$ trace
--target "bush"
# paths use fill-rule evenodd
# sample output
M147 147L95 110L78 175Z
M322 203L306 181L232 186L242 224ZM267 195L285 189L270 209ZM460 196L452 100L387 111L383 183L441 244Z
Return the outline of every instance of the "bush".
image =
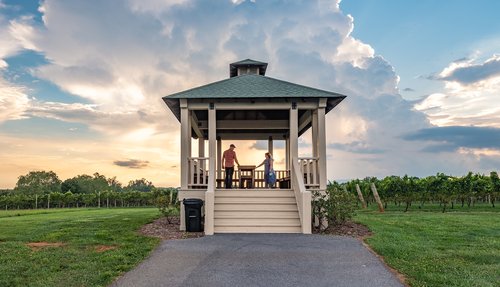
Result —
M160 212L164 216L165 216L169 224L171 224L174 217L179 215L179 205L177 199L177 190L173 189L157 189L153 191L155 196L155 202Z
M325 192L313 191L313 198L312 206L313 212L313 218L317 218L319 225L314 227L321 231L341 225L354 216L356 207L356 199L354 195L341 188L338 184L334 183L335 184L330 184Z

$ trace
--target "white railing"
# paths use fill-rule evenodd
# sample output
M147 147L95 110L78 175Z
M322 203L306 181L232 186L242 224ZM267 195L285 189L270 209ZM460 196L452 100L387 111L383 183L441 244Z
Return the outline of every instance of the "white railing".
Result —
M311 201L312 199L311 192L307 190L304 184L303 174L299 165L298 161L292 161L291 173L291 177L292 185L295 195L297 202L298 209L301 222L302 230L302 234L311 234L311 222L312 216Z
M319 172L318 167L319 167L318 163L319 159L318 157L303 157L298 159L299 168L300 172L303 176L304 186L305 184L306 189L317 189L320 187L319 180Z
M254 185L252 188L266 188L265 181L265 177L264 170L254 170L254 177L253 181ZM290 172L287 170L275 170L276 177L277 181L276 186L278 189L280 180L290 180ZM216 180L217 184L217 188L224 188L225 170L217 170L216 174L217 174ZM239 188L240 174L236 169L233 175L233 188Z
M208 183L208 169L209 157L189 157L188 160L188 187L193 188L200 188L207 187Z
M188 188L193 189L207 188L209 180L209 171L208 167L209 163L209 157L190 157L188 160ZM264 170L255 170L253 182L254 186L251 188L266 188ZM279 182L284 180L290 182L290 170L275 170L277 182L275 187L279 187ZM216 170L216 188L224 188L225 170ZM236 169L233 175L233 188L239 188L240 184L240 173ZM305 185L309 187L313 185Z

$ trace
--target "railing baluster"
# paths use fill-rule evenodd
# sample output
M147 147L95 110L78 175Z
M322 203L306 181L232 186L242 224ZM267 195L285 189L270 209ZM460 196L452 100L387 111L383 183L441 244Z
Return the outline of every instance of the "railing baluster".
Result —
M318 183L317 176L318 172L317 174L317 166L318 162L317 160L313 160L312 165L313 170L312 171L312 184L315 185Z
M190 162L190 183L192 184L196 183L194 181L194 175L196 171L195 172L194 164L195 160L193 159L191 159Z
M206 180L205 175L206 161L200 159L200 176L201 174L200 184L204 185L205 183L206 185L205 178Z

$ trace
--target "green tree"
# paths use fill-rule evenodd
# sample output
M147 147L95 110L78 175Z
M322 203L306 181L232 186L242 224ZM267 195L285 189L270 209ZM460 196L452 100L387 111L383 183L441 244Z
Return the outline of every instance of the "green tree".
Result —
M62 182L61 187L61 191L65 193L67 192L71 192L74 194L76 194L85 193L77 177L73 177L73 178L66 179L66 180Z
M26 194L39 194L55 192L59 192L61 189L61 181L56 174L52 171L30 171L28 174L19 176L18 180L16 184L15 191Z
M123 191L123 189L122 185L116 178L116 176L115 176L111 178L106 179L108 180L107 181L109 189L115 192L119 192Z
M152 183L153 182L148 181L144 178L140 179L130 181L126 188L129 192L130 191L151 192L153 190L154 186Z
M496 197L500 196L500 180L497 172L493 171L490 174L490 180L491 184L490 191L490 198L492 206L495 207L495 203Z
M381 189L383 195L387 197L384 201L392 200L396 204L401 201L403 200L404 190L405 187L403 179L398 176L389 176L383 179L380 183L380 191Z
M472 183L471 187L472 193L469 198L469 207L471 203L472 202L473 207L476 197L485 199L484 198L487 196L490 183L490 179L485 176L480 174L475 174L473 177Z
M61 188L62 192L66 192L70 191L75 194L83 193L87 193L102 192L109 189L108 180L105 176L95 172L93 176L83 174L66 180L62 183Z

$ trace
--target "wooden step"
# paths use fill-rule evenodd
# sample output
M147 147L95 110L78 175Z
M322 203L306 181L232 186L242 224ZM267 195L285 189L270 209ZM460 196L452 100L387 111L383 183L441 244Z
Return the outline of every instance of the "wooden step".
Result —
M295 197L215 197L215 204L296 204L296 200Z
M290 190L266 189L257 190L257 189L248 190L242 189L232 189L228 190L216 190L214 206L215 210L214 215L214 232L219 233L301 233L301 225L296 201L294 191Z
M253 190L220 190L222 191L218 191L214 192L215 198L226 197L295 197L295 195L293 191L289 190L259 190L257 191Z
M300 225L298 226L214 226L214 233L301 233L301 229Z
M233 204L235 203L227 204L223 204L217 203L219 204L215 204L215 211L269 211L281 212L282 211L286 212L287 211L298 211L296 203L290 204L274 204L270 203L266 204Z
M224 218L295 218L299 219L299 215L298 211L252 211L254 212L248 211L215 211L214 215L215 219Z
M296 218L216 218L214 222L214 226L300 226L300 219Z

